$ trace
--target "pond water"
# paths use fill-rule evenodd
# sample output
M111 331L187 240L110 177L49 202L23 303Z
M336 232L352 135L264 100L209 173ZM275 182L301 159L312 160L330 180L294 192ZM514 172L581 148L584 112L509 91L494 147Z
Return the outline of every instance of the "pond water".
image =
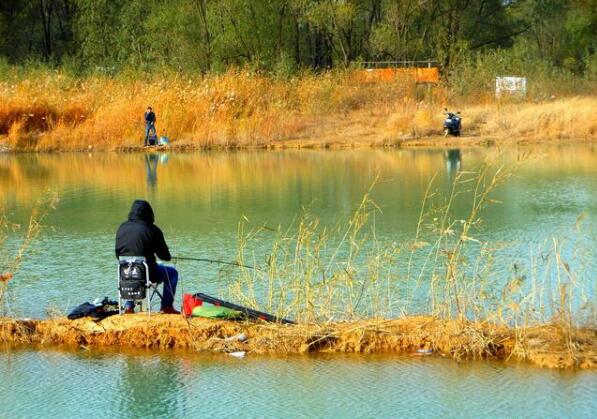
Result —
M432 357L418 358L391 356L325 356L278 358L249 356L241 360L222 355L212 356L182 352L137 352L61 351L56 349L39 351L28 349L0 353L0 416L14 418L45 417L129 417L133 418L158 417L351 417L364 418L397 417L594 417L597 406L594 390L597 384L597 374L591 371L569 372L542 370L528 366L485 362L456 363L450 360Z
M4 208L10 220L25 225L32 209L44 194L55 193L60 198L57 208L48 212L43 233L24 260L22 268L11 283L7 300L11 313L23 316L44 316L48 307L54 312L66 312L75 305L99 297L116 295L116 268L113 253L115 230L125 220L133 198L144 198L151 202L173 254L235 261L239 221L244 220L246 231L264 225L271 227L291 225L303 208L307 207L326 226L348 218L376 177L380 180L371 196L382 211L375 216L376 239L380 241L406 243L414 239L422 203L431 181L435 199L440 200L448 196L458 172L477 171L484 166L517 165L511 178L493 192L492 198L501 202L486 209L475 237L500 248L492 264L490 277L509 279L514 269L525 270L527 276L537 272L553 252L555 239L567 267L572 267L575 283L585 283L581 294L590 299L595 296L594 278L597 270L597 147L590 145L501 149L433 150L397 150L365 149L349 151L304 151L167 154L84 154L0 155L0 208ZM221 294L229 279L221 274L222 265L180 261L179 268L183 277L182 290ZM249 262L263 266L272 242L266 232L252 245L258 256ZM470 210L472 199L467 193L458 195L453 204L453 216L464 218ZM419 272L428 252L424 249L413 260L412 272Z
M597 264L597 148L589 144L563 147L451 150L406 150L300 151L168 154L86 154L0 155L0 204L11 222L24 224L42 196L56 192L60 203L46 215L44 232L23 261L21 269L9 285L2 312L17 316L44 317L47 310L64 313L81 302L116 293L116 267L113 251L115 230L126 217L133 198L149 199L174 254L235 261L239 221L243 219L248 228L290 226L305 206L327 226L349 216L377 176L382 180L371 195L382 211L375 218L377 240L401 243L415 238L422 200L431 181L437 198L447 197L459 171L476 171L489 161L494 166L516 163L515 175L491 196L502 202L487 209L476 238L502 246L494 264L497 277L507 279L513 265L529 263L530 253L544 257L556 239L568 267L584 285L583 297L594 305ZM118 352L5 349L0 354L0 417L177 417L192 415L202 417L368 417L431 416L488 417L591 417L597 410L595 372L559 372L518 365L477 362L457 363L447 359L374 356L267 358L249 356L244 359L179 352ZM183 275L182 291L219 292L226 284L219 265L187 262L178 266ZM470 194L463 193L454 201L454 217L465 216L470 206ZM267 239L256 242L257 264L272 245ZM18 231L5 243L4 253L18 245ZM424 260L414 258L415 270Z

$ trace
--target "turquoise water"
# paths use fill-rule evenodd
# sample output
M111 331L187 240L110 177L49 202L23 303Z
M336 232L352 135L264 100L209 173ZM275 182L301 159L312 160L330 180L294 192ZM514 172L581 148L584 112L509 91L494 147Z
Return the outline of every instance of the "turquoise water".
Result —
M289 226L305 206L328 226L348 216L376 177L382 180L372 193L381 210L375 217L377 239L384 242L406 243L414 237L422 201L430 181L437 199L447 197L458 171L475 171L489 160L494 168L502 164L518 164L515 175L493 195L500 203L487 209L476 237L499 246L492 274L498 282L507 280L514 269L528 269L533 254L541 270L541 260L548 260L555 238L562 255L584 291L585 301L595 304L597 222L597 149L590 145L528 149L408 150L303 151L176 154L172 155L107 154L0 155L0 204L11 222L25 225L32 209L43 195L56 192L60 203L46 215L43 234L24 259L20 270L9 284L2 309L4 314L43 318L48 313L64 313L81 302L115 294L114 234L135 198L147 198L154 206L157 220L175 254L227 260L235 260L239 220L244 219L249 228ZM460 363L436 357L354 356L271 358L248 355L243 359L183 352L117 352L20 349L4 350L0 354L0 417L406 417L593 417L597 411L596 372L551 371L520 365L473 362ZM188 263L177 265L184 278L177 299L184 291L221 292L235 274L216 265ZM257 264L261 266L272 242L267 235L254 243ZM471 196L463 193L454 203L454 217L467 215ZM0 261L18 246L19 229L12 231ZM425 259L415 256L413 270L418 270Z
M129 417L134 418L157 417L272 417L388 418L403 417L579 417L592 418L597 410L595 392L597 376L594 372L567 372L543 370L523 365L508 365L486 362L467 362L459 364L450 360L430 357L418 358L391 356L330 356L278 358L211 356L181 352L157 353L111 353L92 351L18 350L0 355L0 416L13 418L48 417Z
M589 281L597 272L597 192L597 150L592 144L563 147L515 148L511 149L423 150L288 151L272 152L200 153L166 155L110 154L0 155L0 206L5 207L10 220L25 225L31 210L44 194L57 193L59 200L57 207L48 212L43 233L23 262L8 291L9 312L21 316L43 317L48 310L65 313L82 302L105 296L115 297L114 235L119 224L125 220L131 203L136 198L147 198L154 207L157 219L174 254L228 260L236 259L239 220L244 220L246 231L264 226L288 228L305 206L325 225L331 226L349 216L377 176L381 183L373 189L372 197L382 211L375 215L376 238L381 242L402 245L414 239L422 201L429 183L436 201L443 201L448 196L458 171L477 171L487 163L494 169L502 165L516 165L513 176L492 194L492 199L501 202L486 208L474 237L496 248L489 277L503 283L520 271L530 280L546 281L557 291L555 272L546 272L547 280L537 266L547 265L546 258L554 258L554 239L565 263L572 268L575 282L584 286L576 295L594 299L596 286ZM178 266L183 278L181 290L223 294L237 271L223 270L221 265L181 262ZM249 263L264 266L274 238L266 229L250 246L256 257ZM472 204L470 193L457 195L453 205L454 218L466 217ZM419 275L428 253L424 248L413 257L412 275ZM401 270L408 259L408 250L396 264ZM423 311L426 298L424 294L419 300ZM408 310L417 311L416 304Z

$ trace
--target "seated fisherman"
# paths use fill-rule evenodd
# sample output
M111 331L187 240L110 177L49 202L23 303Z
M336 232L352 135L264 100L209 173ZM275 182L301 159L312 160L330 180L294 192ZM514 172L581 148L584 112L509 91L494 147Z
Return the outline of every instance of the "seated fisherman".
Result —
M150 132L153 136L157 136L155 125L156 119L155 113L153 112L152 107L148 107L144 115L145 125L146 123L144 146L151 145L149 144Z
M178 272L172 267L156 263L156 256L162 260L167 261L171 260L171 255L160 228L154 224L154 214L152 208L148 202L143 200L134 200L127 221L121 224L117 232L115 248L116 257L123 256L144 256L149 269L150 281L154 283L163 283L163 296L161 304L161 312L167 314L180 314L180 312L174 309L173 304L178 278ZM125 303L125 313L134 313L134 304L131 300Z

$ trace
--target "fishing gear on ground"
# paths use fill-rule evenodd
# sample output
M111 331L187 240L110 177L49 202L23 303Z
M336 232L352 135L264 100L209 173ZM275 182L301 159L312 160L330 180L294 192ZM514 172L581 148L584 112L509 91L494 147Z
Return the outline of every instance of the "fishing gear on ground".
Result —
M76 307L69 313L67 317L69 320L73 320L85 317L90 317L96 321L100 321L107 317L118 314L118 302L111 300L106 296L100 303L98 298L94 303L85 302Z
M188 294L183 295L183 313L187 316L192 316L214 318L239 318L240 313L246 318L284 324L297 324L293 321L232 303L201 293L196 293L192 295ZM216 307L213 309L200 309L204 302ZM222 310L224 308L229 310Z

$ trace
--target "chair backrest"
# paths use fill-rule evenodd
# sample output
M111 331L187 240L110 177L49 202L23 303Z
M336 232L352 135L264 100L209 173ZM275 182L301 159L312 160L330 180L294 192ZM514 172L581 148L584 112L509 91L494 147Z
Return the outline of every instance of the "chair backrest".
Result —
M132 256L121 256L119 259L119 289L120 297L125 300L142 300L146 298L147 294L147 289L150 285L148 267L144 257Z

